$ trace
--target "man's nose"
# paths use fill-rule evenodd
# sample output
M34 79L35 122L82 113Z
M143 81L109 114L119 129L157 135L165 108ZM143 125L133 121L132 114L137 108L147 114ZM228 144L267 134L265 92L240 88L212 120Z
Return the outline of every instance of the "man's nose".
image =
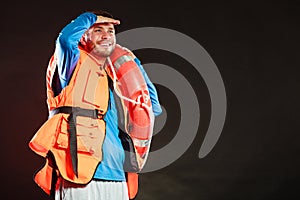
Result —
M102 36L103 39L106 39L110 37L109 33L105 31L103 31Z

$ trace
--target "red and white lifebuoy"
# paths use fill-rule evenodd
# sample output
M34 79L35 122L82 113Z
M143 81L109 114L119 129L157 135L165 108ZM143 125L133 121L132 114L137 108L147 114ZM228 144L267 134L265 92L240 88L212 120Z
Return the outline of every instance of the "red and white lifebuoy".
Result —
M109 69L109 73L113 80L115 92L116 92L123 102L125 109L124 108L126 118L125 125L126 131L130 136L134 144L135 149L138 156L138 160L139 168L142 169L146 161L148 155L153 132L154 118L154 114L153 114L149 91L145 80L142 73L139 68L136 62L134 61L135 57L133 53L126 48L117 45L113 53L108 59Z

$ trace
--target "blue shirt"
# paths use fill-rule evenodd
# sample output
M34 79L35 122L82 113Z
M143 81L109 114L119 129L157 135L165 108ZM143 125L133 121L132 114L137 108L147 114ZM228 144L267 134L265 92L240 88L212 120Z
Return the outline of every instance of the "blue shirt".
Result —
M78 47L81 38L85 31L95 23L98 17L89 11L80 15L74 20L62 29L56 41L56 47L55 51L57 58L57 63L59 82L59 88L52 88L56 91L60 92L62 88L66 87L69 82L80 55L80 51ZM110 88L109 95L110 97L108 109L104 119L106 123L106 133L102 148L103 154L103 159L98 166L94 174L94 178L101 179L110 180L125 181L125 175L123 169L123 164L125 156L121 142L118 136L119 132L118 127L118 115L114 97L112 90ZM162 111L159 102L157 92L154 85L150 80L137 57L135 61L142 73L147 84L150 95L153 111L155 116L159 115Z

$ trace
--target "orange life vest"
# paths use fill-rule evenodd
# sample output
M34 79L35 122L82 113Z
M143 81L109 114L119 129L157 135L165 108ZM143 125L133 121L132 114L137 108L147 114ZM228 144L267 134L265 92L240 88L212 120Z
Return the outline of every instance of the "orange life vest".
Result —
M81 184L86 184L91 180L97 166L102 159L102 145L105 134L105 123L102 117L95 119L87 117L78 116L76 119L78 162L78 177L73 172L72 165L70 159L68 148L69 148L68 139L68 114L60 113L48 119L39 129L29 143L30 148L39 155L46 157L49 151L54 155L56 165L61 176L66 180ZM50 111L56 108L65 106L78 107L91 110L95 109L99 110L102 115L106 114L108 104L109 94L107 74L104 69L100 70L100 68L92 58L83 51L81 51L80 58L69 83L61 92L58 96L54 96L51 86L52 79L56 64L55 61L55 55L53 55L50 61L47 72L47 99L48 107ZM49 194L50 190L50 186L49 179L53 168L47 161L45 167L38 172L35 176L36 183Z

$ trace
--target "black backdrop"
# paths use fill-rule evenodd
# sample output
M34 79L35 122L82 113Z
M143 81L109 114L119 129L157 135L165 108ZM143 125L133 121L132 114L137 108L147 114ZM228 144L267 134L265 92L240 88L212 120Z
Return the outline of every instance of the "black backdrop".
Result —
M213 150L204 158L198 159L198 153L209 123L210 111L209 97L205 84L200 76L195 76L191 67L183 60L167 52L161 52L152 50L136 52L143 63L154 62L166 64L180 71L191 83L197 95L201 112L201 119L197 136L192 144L182 156L170 165L157 171L142 174L140 180L140 189L137 199L147 200L155 199L249 200L299 199L299 166L299 90L300 82L298 77L299 69L299 17L300 5L292 1L223 1L197 1L186 0L182 2L157 0L145 1L103 1L99 0L65 1L24 1L7 1L1 5L1 74L0 78L1 92L1 143L0 147L1 163L1 199L51 199L32 181L33 174L45 162L28 148L28 143L37 129L47 119L47 110L45 98L45 72L48 61L54 49L54 41L60 29L85 9L101 9L109 11L117 18L122 19L122 24L117 28L119 32L140 27L163 27L181 32L196 40L210 55L218 67L225 85L227 98L227 112L225 124L221 136ZM153 149L159 149L173 139L180 116L177 102L171 100L174 96L167 88L157 85L162 104L168 113L166 126L153 139Z

